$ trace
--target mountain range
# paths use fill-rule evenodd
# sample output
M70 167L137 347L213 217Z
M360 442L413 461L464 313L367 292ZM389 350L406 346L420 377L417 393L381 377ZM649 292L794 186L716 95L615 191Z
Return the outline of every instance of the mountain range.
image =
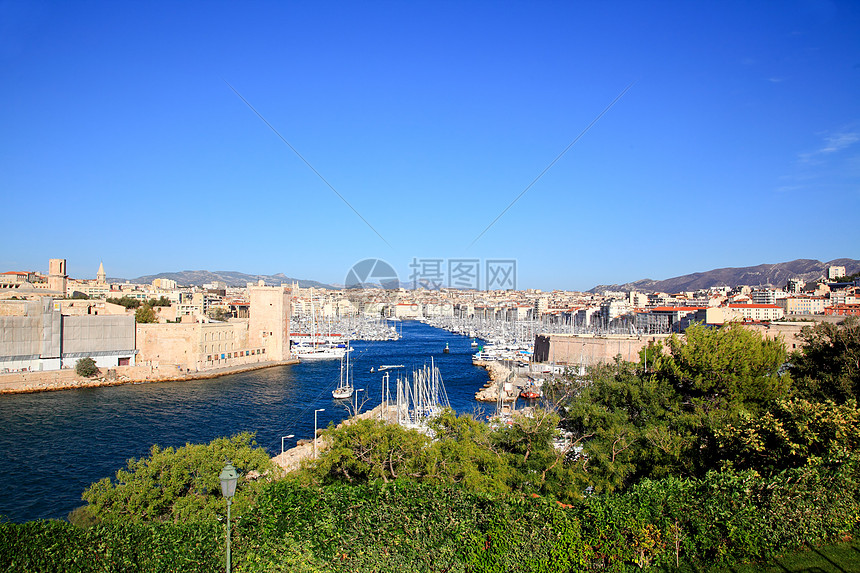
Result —
M826 275L827 266L844 266L848 275L860 273L860 260L841 258L825 262L809 259L798 259L793 261L773 264L764 264L748 267L730 267L695 273L662 280L642 279L628 283L596 286L587 292L599 293L604 291L677 292L693 291L718 286L735 287L741 285L783 287L791 277L810 283ZM248 283L256 283L261 279L268 285L290 284L296 282L302 288L310 287L332 289L339 289L342 285L332 285L312 280L297 279L278 273L273 275L249 274L233 271L186 270L177 272L166 272L129 279L131 283L148 284L157 278L171 279L181 286L197 286L218 281L233 287L244 287ZM128 279L110 278L111 282L124 282Z
M808 283L826 276L826 269L830 266L845 266L847 276L860 272L860 261L846 258L841 258L826 262L808 259L798 259L793 261L773 264L764 264L748 267L724 268L690 274L662 280L643 279L623 284L603 285L596 286L588 292L618 291L663 292L671 293L691 291L720 286L736 287L742 285L784 287L789 279L796 278Z
M262 279L268 286L296 283L302 288L312 287L333 289L337 287L316 281L292 278L280 273L272 275L250 274L232 271L186 270L178 272L166 272L129 279L110 278L109 282L129 282L137 284L150 284L155 278L163 278L173 280L180 286L200 286L218 281L223 282L232 287L244 287L249 283L256 283Z

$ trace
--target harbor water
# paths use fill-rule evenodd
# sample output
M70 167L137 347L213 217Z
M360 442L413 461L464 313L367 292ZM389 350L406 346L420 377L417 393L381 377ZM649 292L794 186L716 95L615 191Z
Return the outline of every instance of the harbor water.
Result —
M130 385L29 394L0 396L0 448L7 487L0 499L0 518L17 522L47 518L65 518L70 511L84 503L80 497L86 487L104 477L111 477L131 459L146 456L152 445L179 447L188 443L206 443L217 437L255 431L257 443L273 456L281 451L282 436L295 435L283 443L288 448L313 435L314 410L324 408L318 415L319 428L346 418L347 408L330 396L339 379L340 361L328 360L264 369L207 380ZM474 394L488 379L486 371L471 364L471 339L415 322L403 322L400 341L352 342L351 360L354 372L359 401L365 400L363 411L381 403L381 365L404 365L403 369L389 369L392 391L398 371L404 375L434 359L439 368L452 407L459 412L483 414L485 407L474 400Z

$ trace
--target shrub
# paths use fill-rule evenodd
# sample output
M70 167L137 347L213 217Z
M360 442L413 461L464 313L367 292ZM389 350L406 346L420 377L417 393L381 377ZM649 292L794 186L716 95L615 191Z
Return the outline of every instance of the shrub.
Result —
M93 377L99 374L100 371L94 360L90 357L80 358L76 363L75 370L79 376L88 377Z

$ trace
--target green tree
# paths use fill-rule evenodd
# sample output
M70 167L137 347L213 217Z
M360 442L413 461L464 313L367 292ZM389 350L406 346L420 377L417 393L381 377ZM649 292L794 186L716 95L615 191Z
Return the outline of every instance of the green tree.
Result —
M420 475L421 457L430 440L427 436L415 430L373 419L362 419L337 427L330 427L322 433L328 446L320 453L318 459L311 463L308 475L314 481L324 485L340 482L355 484L378 481L389 482L400 477L413 478Z
M782 340L766 338L738 324L733 323L721 328L709 329L702 325L694 325L687 329L683 338L673 336L668 340L669 356L662 360L655 370L658 375L667 379L700 411L707 415L733 415L738 409L754 413L773 400L787 395L791 389L791 379L780 371L786 361L786 352Z
M616 359L613 363L593 366L586 375L587 382L581 382L581 389L562 403L563 424L570 432L570 439L575 448L573 459L579 491L589 486L599 492L610 492L620 489L644 476L657 477L673 474L687 474L692 472L689 455L696 440L688 428L691 423L682 409L682 397L666 379L646 373L642 367ZM650 357L649 366L656 362L656 357Z
M509 459L497 447L493 432L487 424L467 414L458 414L447 408L440 416L433 418L428 424L435 438L425 453L421 481L436 484L458 484L471 491L488 493L509 491L513 482L515 473L509 464Z
M535 408L528 413L514 416L509 424L502 425L495 430L492 437L497 450L504 453L511 470L509 480L510 490L533 494L550 495L563 499L577 498L581 492L576 485L570 472L570 461L574 444L558 442L558 448L555 441L561 437L559 428L560 418L556 412L540 408Z
M152 446L149 457L129 460L126 469L119 470L114 481L105 478L89 487L83 494L83 499L89 503L78 518L117 523L160 521L180 522L213 520L224 510L224 502L220 492L219 474L228 459L243 474L234 497L234 510L238 516L249 510L260 487L273 476L275 468L266 452L255 443L253 434L243 433L229 438L218 438L207 444L188 444L177 449Z
M146 304L136 310L135 315L135 323L158 323L158 317L156 313L152 307Z
M106 302L119 305L124 307L127 309L135 309L141 307L141 300L134 298L125 295L120 298L106 298Z
M88 377L93 377L99 374L100 370L96 364L95 360L90 357L85 357L76 361L75 370L79 376Z
M860 317L849 317L840 324L821 323L803 328L800 337L804 344L801 349L791 355L791 372L796 381L798 394L802 397L816 401L831 400L837 403L844 403L849 400L860 400Z

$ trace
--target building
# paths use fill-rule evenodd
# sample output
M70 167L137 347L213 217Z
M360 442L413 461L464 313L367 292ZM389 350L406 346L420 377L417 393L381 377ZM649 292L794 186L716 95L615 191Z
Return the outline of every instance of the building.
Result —
M291 290L287 287L276 287L256 286L248 288L249 294L249 319L248 334L249 346L255 348L260 347L266 349L269 360L287 360L290 356L290 334L289 330L291 310Z
M195 371L269 361L281 361L290 358L290 290L283 287L250 286L249 291L248 319L232 319L227 322L189 322L160 324L137 324L137 338L140 362L161 368L175 368L179 371Z
M828 275L828 280L835 281L841 278L846 276L846 270L844 266L830 266L827 270Z
M65 259L50 259L49 262L48 289L61 294L62 295L67 293L67 283L68 279Z
M749 321L764 322L778 320L784 318L785 314L783 309L776 305L768 304L729 304L728 307L742 316L743 319Z
M838 304L825 308L825 314L835 316L860 316L860 304Z
M14 300L0 301L0 371L40 371L74 367L79 358L92 357L98 366L106 368L134 364L136 355L134 317L129 315L83 314L76 316L63 315L61 302L48 297L42 297L38 300Z
M781 307L786 315L795 315L802 314L806 315L819 314L824 314L825 309L828 305L828 301L824 296L801 295L797 295L777 300L777 305Z
M751 292L750 297L753 304L762 305L776 305L776 290L767 288L769 289L756 289Z

